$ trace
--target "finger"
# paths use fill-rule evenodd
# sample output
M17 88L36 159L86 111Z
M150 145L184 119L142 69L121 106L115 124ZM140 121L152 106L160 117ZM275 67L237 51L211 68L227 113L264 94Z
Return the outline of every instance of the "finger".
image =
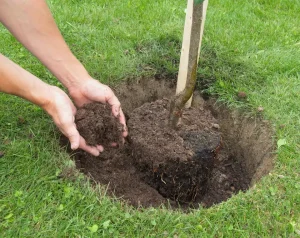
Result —
M103 152L104 151L104 147L101 145L97 145L96 148L100 151L98 152Z
M96 148L98 147L93 147L86 144L86 142L83 137L80 136L80 140L79 147L80 148L85 151L93 155L94 156L98 156L100 155L100 151Z
M75 106L72 104L72 111L73 115L76 115L77 110Z
M114 116L119 118L120 123L123 124L123 137L126 137L128 134L128 132L126 124L126 119L124 114L120 105L120 103L117 97L115 96L114 95L111 99L111 101L108 100L108 102L111 106L112 104L112 112Z
M110 143L111 148L112 147L116 147L118 144L115 142L111 142L113 143Z
M113 94L113 96L108 99L107 102L110 106L111 104L112 110L112 112L115 117L118 117L120 113L120 108L121 110L120 105L121 105L117 97Z
M74 150L75 150L79 148L80 138L79 132L77 130L74 123L72 123L69 127L68 129L67 127L65 134L68 138L70 142L71 145L71 149Z
M123 126L123 137L126 137L128 135L128 131L126 123L126 119L124 114L122 110L122 108L120 108L119 120L122 125L123 123L124 128Z

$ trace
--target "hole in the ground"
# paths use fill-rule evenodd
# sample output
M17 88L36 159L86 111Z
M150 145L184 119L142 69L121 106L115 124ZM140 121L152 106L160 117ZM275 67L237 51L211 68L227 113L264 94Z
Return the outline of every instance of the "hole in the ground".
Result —
M168 109L168 99L158 100L172 96L174 92L174 85L166 80L140 79L119 85L115 90L127 115L130 136L126 146L121 149L108 149L99 157L94 157L80 151L75 154L77 168L92 177L95 181L108 186L108 192L124 199L134 206L159 206L163 204L183 208L203 206L208 207L226 200L238 192L246 190L272 169L274 158L274 145L272 141L272 130L266 121L248 116L236 111L232 112L222 106L218 106L210 100L205 101L195 92L193 107L184 113L181 126L177 132L168 129L166 125L165 115Z

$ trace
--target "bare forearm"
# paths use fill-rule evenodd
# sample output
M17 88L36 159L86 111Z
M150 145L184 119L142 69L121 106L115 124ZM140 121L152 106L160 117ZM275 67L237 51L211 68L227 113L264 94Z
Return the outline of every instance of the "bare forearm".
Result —
M21 97L41 107L50 115L57 126L64 135L69 138L72 149L80 148L96 156L103 151L103 146L92 147L87 145L85 141L80 135L77 130L74 121L74 116L76 112L76 109L72 102L64 92L57 87L48 85L14 63L2 55L0 53L0 92L11 94Z
M68 89L79 81L84 80L89 77L89 76L82 64L74 56L65 42L55 23L48 7L44 0L28 0L24 1L16 0L0 0L0 20L24 46L36 56Z
M0 53L0 92L11 94L21 97L39 106L43 107L48 104L51 99L50 92L50 86L40 80L36 77L20 67L2 55Z

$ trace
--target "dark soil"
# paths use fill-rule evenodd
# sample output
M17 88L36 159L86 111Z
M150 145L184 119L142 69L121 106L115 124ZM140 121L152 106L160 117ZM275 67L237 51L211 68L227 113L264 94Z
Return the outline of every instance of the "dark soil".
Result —
M170 129L166 124L169 99L157 100L173 93L173 89L165 81L146 80L120 86L116 91L126 113L129 130L129 135L124 146L120 148L105 147L105 151L98 157L94 157L84 152L80 151L74 155L77 167L95 181L108 186L108 193L123 199L134 206L140 206L147 207L151 206L170 205L176 207L180 206L184 208L202 206L207 207L226 200L239 191L246 191L252 183L265 174L272 168L273 157L271 155L273 147L270 131L266 125L262 125L256 120L251 124L253 120L234 115L227 111L215 109L213 104L206 102L196 94L192 108L184 111L182 121L178 130ZM97 124L99 120L81 119L76 118L81 124L78 128L94 128L93 123ZM86 129L89 134L81 135L86 136L93 135L91 144L101 142L96 138L97 133L90 129ZM109 142L119 138L121 130L117 123L112 129L117 131L115 137L109 137ZM94 114L85 112L83 118L90 118ZM244 132L249 134L243 135Z
M123 126L119 123L118 119L112 115L111 108L107 105L102 104L98 103L91 103L85 105L77 111L75 118L76 125L78 130L80 134L86 140L87 144L92 146L99 145L108 146L112 143L122 144L122 138Z
M221 138L220 133L214 130L212 126L216 121L209 111L191 108L184 111L181 124L176 130L168 126L169 109L170 101L166 99L162 99L151 103L147 103L133 111L128 122L128 126L130 130L130 139L133 159L136 165L143 174L142 179L161 194L165 197L181 203L199 202L206 192L207 188L207 183L210 178L216 156L221 145Z

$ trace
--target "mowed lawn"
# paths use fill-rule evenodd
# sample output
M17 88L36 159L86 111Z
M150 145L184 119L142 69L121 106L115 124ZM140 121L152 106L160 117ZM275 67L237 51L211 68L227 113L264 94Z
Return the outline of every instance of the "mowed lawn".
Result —
M274 142L280 139L286 144L276 150L277 156L274 170L245 193L240 193L226 202L207 209L200 209L186 214L178 211L169 211L165 209L133 209L119 200L106 197L104 187L93 187L81 174L68 178L61 178L60 174L74 173L74 164L64 149L59 146L59 135L49 117L40 109L21 99L0 93L0 151L5 153L0 159L0 237L210 237L300 237L300 27L300 1L284 0L259 0L249 1L211 0L209 4L199 70L199 80L206 80L209 84L208 93L218 96L220 100L234 108L245 108L250 112L255 112L258 106L262 106L265 119L269 119L275 130ZM175 78L178 66L184 21L186 2L175 0L138 1L126 0L48 0L49 4L59 27L73 52L79 58L94 77L105 83L114 84L126 79L146 75L162 74L169 78ZM60 86L57 80L13 38L4 27L0 27L0 37L1 53L42 79L51 84ZM245 91L248 96L246 101L240 102L235 95L240 91Z

